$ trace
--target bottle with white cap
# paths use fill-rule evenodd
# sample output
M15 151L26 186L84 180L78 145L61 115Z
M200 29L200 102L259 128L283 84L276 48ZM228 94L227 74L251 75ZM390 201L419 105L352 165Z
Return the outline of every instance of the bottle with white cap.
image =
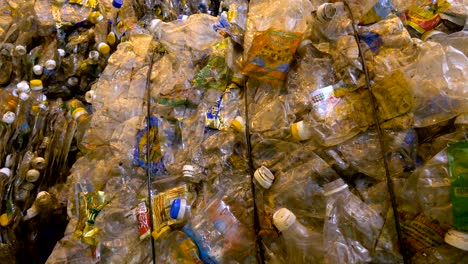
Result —
M104 55L100 54L97 50L93 50L89 52L88 58L80 63L78 68L76 71L76 75L80 77L85 76L89 76L94 77L96 78L100 76L104 66L105 66L105 60Z
M285 259L288 263L319 263L323 262L323 250L322 235L309 229L300 223L292 212L286 208L280 208L273 215L273 223L281 233L284 240L287 255Z
M330 263L356 263L371 262L373 259L376 245L380 235L384 226L384 220L378 212L362 201L350 191L347 184L340 178L324 185L324 193L326 201L326 212L323 232L324 238L325 258Z
M42 191L38 193L36 198L33 204L25 213L23 217L23 220L29 220L37 215L42 212L45 211L52 206L52 199L51 195L47 192L46 191Z
M48 39L48 41L45 47L44 48L43 53L40 57L37 64L43 67L43 74L44 74L48 77L52 76L57 72L60 67L61 61L61 57L59 53L59 49L57 47L57 39L53 35L52 39Z
M270 218L267 214L265 206L265 201L264 192L269 189L270 189L272 185L275 178L272 172L265 166L262 166L254 172L255 199L259 224L261 231L260 233L262 237L276 237L276 233L270 220Z
M192 209L191 208L192 206L186 199L182 198L178 198L173 200L170 210L170 217L177 220L187 220L191 218Z

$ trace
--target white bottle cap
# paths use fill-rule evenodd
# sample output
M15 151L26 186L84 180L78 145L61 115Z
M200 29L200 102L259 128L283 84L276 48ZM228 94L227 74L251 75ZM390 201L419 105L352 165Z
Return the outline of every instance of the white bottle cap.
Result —
M2 121L7 124L10 124L14 122L16 117L15 113L14 113L10 111L9 111L5 113L2 118Z
M270 170L264 166L259 167L254 173L254 177L255 179L263 188L268 189L270 188L274 180L274 176Z
M45 168L45 159L42 157L37 157L32 160L32 166L34 169L41 170Z
M90 91L86 92L85 97L86 102L91 103L93 102L96 97L96 94L94 90L88 90Z
M332 182L328 183L324 185L324 194L325 196L329 196L333 194L341 191L349 187L348 186L341 178L338 179Z
M11 170L9 168L3 167L5 168L0 169L0 174L3 174L7 176L8 177L10 177L11 173Z
M20 100L25 101L29 99L29 95L27 93L21 92L19 96Z
M273 222L274 224L278 229L281 232L286 230L296 221L296 217L292 212L285 208L282 208L278 210L273 214Z
M162 21L159 19L153 19L150 24L150 31L153 32L155 31L158 26Z
M318 22L323 23L325 23L332 20L336 14L336 8L334 4L330 3L324 3L317 8L317 14L316 12Z
M312 135L311 135L310 131L307 130L304 125L304 121L298 121L300 122L293 123L291 126L291 131L292 137L296 140L301 141L310 139Z
M63 49L57 49L57 51L60 57L64 57L66 54L65 50Z
M55 69L57 65L56 61L51 59L52 60L47 60L45 64L45 68L47 68L49 70L53 70Z
M70 76L67 80L67 84L73 87L74 86L78 85L79 83L79 79L77 77L73 76L71 78Z
M43 67L40 65L34 65L33 68L33 73L37 75L42 75L43 73Z
M27 171L26 176L26 180L29 182L36 182L39 178L40 176L40 172L38 170L34 169L31 169Z
M184 177L188 177L193 178L195 173L195 167L192 165L186 164L188 165L184 165L182 171L183 169L183 175Z
M49 109L48 105L44 103L40 103L39 105L38 103L38 107L43 110L46 111Z
M446 233L445 238L445 242L455 247L463 250L468 251L468 234L464 232L458 231L454 229L451 229Z
M17 45L15 48L16 53L21 56L26 54L27 52L27 50L25 46L23 45Z
M94 50L93 50L89 52L89 58L93 60L98 60L99 58L99 52Z
M26 93L30 91L30 87L27 81L22 81L17 84L17 90L20 92L24 92Z

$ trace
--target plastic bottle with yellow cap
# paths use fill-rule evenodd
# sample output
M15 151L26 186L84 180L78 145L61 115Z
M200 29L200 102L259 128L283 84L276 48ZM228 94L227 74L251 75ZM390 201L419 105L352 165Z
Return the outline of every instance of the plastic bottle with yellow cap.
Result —
M91 116L82 102L76 99L73 99L67 103L68 112L71 116L77 123L77 129L75 134L75 138L76 138L78 142L80 142L82 137L83 137L84 133L88 127L91 119Z

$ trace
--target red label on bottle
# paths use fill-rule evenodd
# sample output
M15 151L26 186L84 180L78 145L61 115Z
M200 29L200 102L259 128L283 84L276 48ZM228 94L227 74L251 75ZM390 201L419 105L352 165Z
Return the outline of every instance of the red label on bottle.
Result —
M144 239L150 235L150 217L148 209L145 202L143 200L139 205L136 211L139 231L140 240Z

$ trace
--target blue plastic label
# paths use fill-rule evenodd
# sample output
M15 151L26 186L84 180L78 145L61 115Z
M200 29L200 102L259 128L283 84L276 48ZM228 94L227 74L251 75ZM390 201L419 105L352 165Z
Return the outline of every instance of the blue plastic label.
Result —
M136 140L136 146L134 152L134 157L133 164L141 167L147 169L149 164L151 172L158 176L164 175L165 169L163 162L163 158L158 137L158 119L154 117L150 117L149 124L149 129L147 125L141 132L137 133ZM148 136L149 140L152 144L150 152L150 161L147 160L148 142Z

